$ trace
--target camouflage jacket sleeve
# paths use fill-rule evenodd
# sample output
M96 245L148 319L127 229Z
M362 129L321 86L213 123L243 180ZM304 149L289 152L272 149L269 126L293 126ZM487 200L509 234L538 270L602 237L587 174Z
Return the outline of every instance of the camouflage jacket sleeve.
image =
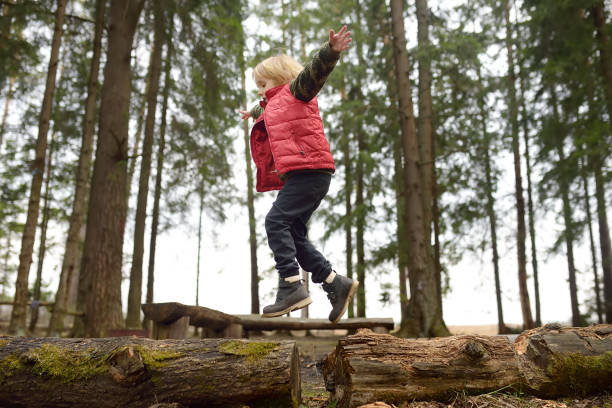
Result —
M254 120L258 119L261 115L263 112L264 108L257 104L250 110L251 116Z
M340 53L333 51L328 41L318 52L313 59L290 84L290 90L294 97L303 101L308 102L316 96L333 70L340 56Z

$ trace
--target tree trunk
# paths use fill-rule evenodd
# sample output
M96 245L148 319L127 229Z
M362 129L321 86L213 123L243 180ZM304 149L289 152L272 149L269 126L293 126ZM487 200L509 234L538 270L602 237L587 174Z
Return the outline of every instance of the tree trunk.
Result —
M593 17L593 21L596 32L597 44L600 56L600 65L602 78L603 78L606 101L609 120L612 120L612 58L609 47L609 40L606 27L604 1L601 1L591 9Z
M140 171L139 188L136 214L134 238L134 248L131 268L126 321L126 328L137 328L141 327L140 308L142 300L142 277L144 246L144 238L149 190L149 182L151 170L152 152L154 141L155 122L157 107L157 100L162 62L162 48L165 26L164 10L161 0L153 0L154 12L154 40L149 83L149 88L147 94L147 114Z
M12 96L15 79L14 77L9 77L9 87L5 99L4 109L2 117L2 121L0 125L0 158L2 153L2 148L4 140L4 136L6 128L7 117L8 117L9 106Z
M55 303L50 320L47 336L56 336L63 330L65 314L67 308L70 290L74 281L79 278L77 265L79 261L80 248L80 233L82 228L89 183L94 138L97 98L99 86L98 82L101 51L101 45L105 18L106 0L97 0L95 29L93 43L93 53L90 66L87 98L85 104L85 112L82 127L82 136L73 203L59 283L55 298ZM84 296L77 303L77 309L83 311ZM76 319L82 323L82 318Z
M568 267L568 277L573 326L582 326L582 321L579 310L577 294L576 272L574 259L573 240L573 230L572 211L569 196L569 183L567 179L568 171L564 168L567 164L563 148L565 136L561 126L562 122L558 110L558 101L556 91L554 85L550 86L551 95L551 102L554 120L561 133L556 135L556 147L559 160L557 166L561 167L558 181L559 185L559 191L561 196L565 228L562 233L566 244L566 251ZM567 122L564 119L563 123Z
M352 229L353 231L352 221L354 213L352 205L353 184L351 146L350 132L346 125L346 121L343 117L342 126L342 132L343 160L345 180L344 192L345 198L345 224L344 222L345 238L346 276L353 280L353 238ZM347 317L352 318L355 316L354 300L352 299L348 307L348 313ZM342 101L348 100L344 82L341 94Z
M603 324L603 311L600 290L599 274L597 264L597 258L594 235L592 226L593 220L590 199L589 184L587 176L587 172L588 170L584 160L581 160L581 175L584 191L584 198L586 218L586 222L588 230L593 273L594 279L594 289L596 304L596 311L598 318L598 323Z
M199 192L200 196L199 218L198 225L198 240L197 255L196 278L196 286L195 303L197 307L199 304L199 297L200 275L200 264L201 256L202 234L202 222L204 210L204 196L203 187L202 185Z
M425 233L424 216L421 179L418 166L419 156L415 122L411 97L411 87L409 75L409 61L407 53L403 17L403 4L401 0L391 0L391 15L394 53L395 61L404 162L406 237L408 249L408 266L410 285L410 296L408 318L402 321L400 330L403 335L418 337L424 337L450 334L442 318L438 302L438 289L435 277L435 271L430 250L430 244Z
M595 176L597 209L599 230L599 234L601 257L603 276L603 297L604 309L606 316L606 323L612 323L612 250L605 197L605 183L602 169L603 165L600 155L596 155L592 158Z
M417 132L418 136L419 154L420 159L418 164L421 177L425 234L429 244L431 239L432 206L434 165L433 146L433 112L431 90L432 81L429 32L428 9L427 0L415 0L417 20L418 62L419 83L418 100L419 114L417 122L418 127Z
M172 402L187 406L226 407L297 407L301 398L299 357L295 341L266 342L220 339L176 340L154 340L130 337L99 339L79 339L19 338L3 337L0 352L0 377L4 385L0 389L0 405L7 407L114 407L127 406L137 408L150 406L158 402Z
M149 304L154 302L154 280L156 245L158 231L160 208L160 201L162 189L162 183L163 167L165 156L165 137L167 125L167 114L169 95L172 80L171 76L172 56L173 52L172 41L174 27L173 20L174 16L172 11L168 17L169 21L168 33L166 35L166 57L164 63L164 87L162 92L163 97L160 128L159 131L159 141L157 159L157 165L151 231L147 282L146 303ZM150 329L149 325L145 319L143 327Z
M502 300L502 295L500 279L499 258L497 238L497 219L495 211L495 200L493 193L495 189L493 179L493 174L491 166L490 149L490 136L487 129L487 118L484 95L484 92L481 88L478 102L481 122L483 143L482 152L484 160L485 172L486 206L486 210L491 236L491 242L492 260L494 276L496 300L498 323L498 334L503 334L509 332L504 322ZM482 85L482 78L480 66L477 67L479 85Z
M533 197L532 192L533 190L531 176L532 171L531 166L529 140L528 115L525 98L526 91L525 86L526 81L523 67L519 66L520 84L520 103L522 112L521 117L521 121L525 151L524 151L526 170L527 182L528 212L529 232L531 248L531 260L533 275L534 292L535 314L535 326L541 326L541 311L538 266L536 244L535 217Z
M245 152L245 156L247 183L247 202L249 225L249 239L250 253L251 275L251 313L256 314L260 314L259 293L259 278L257 258L257 245L256 224L254 202L254 183L251 157L250 152L249 128L248 121L244 121L243 128L244 132ZM245 69L243 64L242 71L243 106L245 111L248 110L247 103Z
M598 216L600 236L600 247L602 258L602 262L604 289L604 306L606 313L606 323L612 323L612 250L610 240L610 234L607 219L605 199L605 187L602 172L602 160L599 156L594 158L595 166L596 191ZM603 79L608 112L608 119L612 118L612 59L609 49L609 42L606 28L604 2L601 2L592 8L593 19L597 34L598 45L600 56L600 60L601 74Z
M527 285L526 258L525 239L526 239L525 216L525 209L521 174L520 151L518 132L518 112L516 98L516 80L512 42L512 33L510 19L509 15L510 11L510 4L509 0L504 0L506 32L506 40L508 63L508 89L509 111L512 139L512 147L514 159L515 185L515 193L517 216L517 256L518 272L519 292L524 328L533 328L534 324L532 316Z
M45 190L43 200L42 220L40 227L40 239L37 264L37 271L33 291L32 301L41 301L41 296L42 276L43 268L46 252L46 248L47 228L49 219L50 207L49 199L50 195L50 183L55 140L55 130L54 130L50 139L48 157L46 169ZM29 332L33 334L38 321L39 313L39 308L34 306L31 310L29 328Z
M550 327L524 332L513 345L503 336L477 336L469 335L430 339L407 340L384 334L375 334L368 330L359 330L357 334L341 339L335 350L323 360L323 373L327 389L339 408L356 407L369 402L380 401L397 404L415 400L449 400L459 393L480 394L504 389L525 391L539 396L556 397L601 392L608 389L612 376L612 368L609 363L609 355L612 351L612 325L600 325L587 328L568 328Z
M133 38L139 16L145 0L125 2L117 0L111 0L107 61L105 66L100 115L99 135L90 196L87 228L81 273L85 276L89 286L85 318L85 334L89 337L103 337L110 328L122 327L123 322L121 311L121 275L124 233L127 207L125 197L126 187L129 105L131 86L131 68L130 63Z
M47 137L51 116L54 90L59 58L59 52L63 30L63 24L66 6L66 0L58 0L55 16L55 23L46 83L39 120L39 126L35 152L35 158L31 168L33 174L26 221L23 233L15 291L14 302L8 332L12 334L24 334L26 323L26 312L28 297L28 278L31 264L40 203L40 196L46 159Z

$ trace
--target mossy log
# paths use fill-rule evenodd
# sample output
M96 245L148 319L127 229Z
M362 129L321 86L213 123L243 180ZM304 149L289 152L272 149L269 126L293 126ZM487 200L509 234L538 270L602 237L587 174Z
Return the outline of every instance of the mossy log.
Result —
M522 378L522 383L529 392L540 397L551 398L572 395L582 396L595 393L612 391L612 325L599 325L582 328L564 328L558 325L547 325L547 326L524 332L516 339L514 345Z
M299 356L295 342L289 341L270 342L220 339L186 340L155 340L132 337L93 339L73 339L0 337L0 407L7 407L136 407L147 407L161 402L176 403L188 407L297 407L301 398Z
M466 335L432 339L402 339L365 330L340 340L336 350L323 360L323 373L328 391L332 393L331 397L339 402L338 407L353 407L376 401L395 403L414 400L448 400L458 393L479 394L500 390L520 390L540 396L557 397L598 392L612 391L612 325L599 325L586 328L564 328L550 326L523 333L514 345L504 336L472 336Z

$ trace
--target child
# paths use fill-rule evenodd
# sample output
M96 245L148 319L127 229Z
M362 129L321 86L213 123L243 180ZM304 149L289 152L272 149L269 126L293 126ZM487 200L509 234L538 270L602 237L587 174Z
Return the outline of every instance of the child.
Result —
M316 96L337 62L341 53L347 49L351 41L350 33L344 25L337 34L330 30L329 41L324 45L306 68L290 57L283 55L268 58L255 67L253 75L263 101L250 111L239 111L244 119L255 118L250 138L251 151L257 170L257 191L280 190L274 203L265 220L268 243L273 253L279 275L278 291L275 303L263 308L263 317L279 316L309 305L312 301L300 280L299 267L310 272L313 283L321 283L332 305L329 320L335 323L339 321L357 290L359 282L336 274L327 260L307 239L307 223L328 191L332 174L336 171L319 112Z

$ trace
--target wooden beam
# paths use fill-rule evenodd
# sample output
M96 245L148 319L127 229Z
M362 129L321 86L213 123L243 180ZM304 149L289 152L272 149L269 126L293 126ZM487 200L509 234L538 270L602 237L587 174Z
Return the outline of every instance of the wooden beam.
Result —
M286 317L263 318L259 315L254 315L235 315L240 318L244 330L325 330L340 329L354 330L362 328L367 328L371 329L380 328L391 330L394 328L394 323L392 318L350 318L344 319L335 324L326 319L309 319Z

